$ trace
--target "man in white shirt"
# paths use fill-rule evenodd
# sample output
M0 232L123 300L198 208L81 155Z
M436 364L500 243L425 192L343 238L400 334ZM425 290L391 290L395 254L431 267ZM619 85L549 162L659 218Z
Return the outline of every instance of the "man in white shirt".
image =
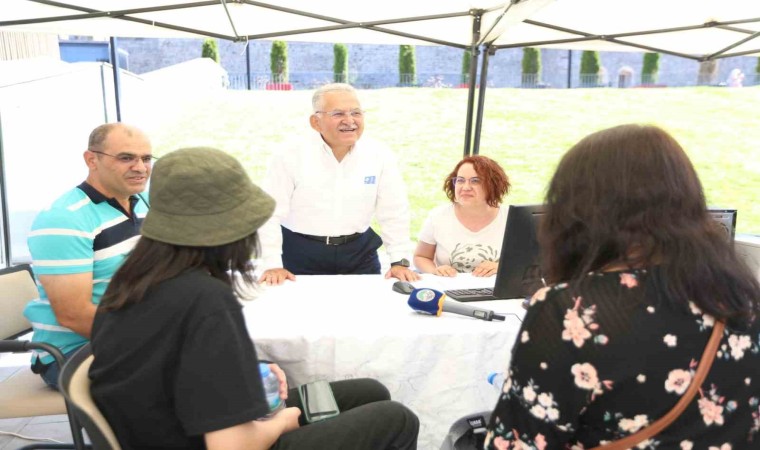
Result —
M376 250L384 243L392 263L385 276L407 281L419 280L419 275L409 269L409 261L405 258L410 250L409 211L406 189L393 153L380 143L366 139L359 141L364 128L364 116L354 88L347 84L336 83L322 86L315 93L312 100L314 112L310 117L310 125L317 133L309 143L298 148L287 149L274 155L264 186L277 203L273 217L260 231L264 272L259 280L270 285L282 284L286 279L295 280L296 274L379 274L381 269ZM382 228L382 240L369 226L374 215Z

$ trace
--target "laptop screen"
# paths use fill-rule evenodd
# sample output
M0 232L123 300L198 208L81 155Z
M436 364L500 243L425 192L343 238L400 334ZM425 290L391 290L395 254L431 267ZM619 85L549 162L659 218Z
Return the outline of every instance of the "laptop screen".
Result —
M494 287L494 296L498 298L524 298L532 295L535 291L544 286L543 278L540 267L538 237L538 228L540 219L544 214L544 205L509 205L505 233L499 258L499 264Z
M531 296L539 289L545 285L543 275L540 266L540 253L538 241L538 232L540 221L545 212L545 207L541 205L509 205L508 215L502 247L499 259L499 266L495 281L494 294L495 298L523 298ZM708 208L708 214L726 231L726 238L729 243L733 243L735 232L737 213L737 209L715 208Z

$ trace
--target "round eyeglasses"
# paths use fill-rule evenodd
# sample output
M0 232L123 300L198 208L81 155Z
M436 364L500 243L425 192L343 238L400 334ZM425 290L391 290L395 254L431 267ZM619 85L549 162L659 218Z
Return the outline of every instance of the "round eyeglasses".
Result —
M479 177L472 177L468 179L464 177L460 177L452 177L451 180L452 184L456 186L464 186L468 181L471 186L479 186L482 182Z
M324 111L315 111L314 114L324 114L332 119L337 120L342 120L348 118L349 116L354 119L360 119L364 117L365 111L358 109L354 109L347 111L340 110Z

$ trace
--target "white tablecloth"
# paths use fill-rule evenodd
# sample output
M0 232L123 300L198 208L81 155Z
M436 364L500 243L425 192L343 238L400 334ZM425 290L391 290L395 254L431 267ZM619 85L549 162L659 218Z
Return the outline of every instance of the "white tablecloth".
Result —
M320 379L335 380L368 377L381 381L390 391L393 399L412 409L420 418L419 450L438 449L453 421L465 415L492 409L497 399L497 391L485 381L488 372L505 370L524 313L519 300L502 300L480 303L481 306L507 315L506 320L490 322L447 313L439 317L416 313L407 306L407 296L392 291L393 279L387 280L380 275L357 276L298 276L296 282L287 282L281 286L263 288L256 299L245 303L244 313L249 331L255 343L260 358L275 361L287 372L291 386ZM493 278L483 279L463 275L450 279L425 275L423 279L414 283L416 287L429 287L440 290L461 287L493 286Z

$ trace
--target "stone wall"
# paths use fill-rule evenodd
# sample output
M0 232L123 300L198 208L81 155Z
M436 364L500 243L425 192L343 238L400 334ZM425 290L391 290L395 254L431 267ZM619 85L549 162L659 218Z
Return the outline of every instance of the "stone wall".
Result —
M123 38L118 41L119 47L129 52L129 66L131 71L139 74L198 57L201 53L202 39L171 39ZM398 64L398 45L349 44L349 81L360 87L377 87L394 86L399 83ZM297 88L310 88L332 80L333 44L292 42L288 46L289 81ZM460 84L463 50L439 46L416 46L417 84L424 86L453 86ZM571 87L579 86L580 51L542 49L542 82L552 87L568 88L568 57L572 52ZM643 54L638 52L601 52L601 64L607 72L606 84L615 88L623 81L635 85L640 84ZM489 87L516 87L521 85L522 49L503 49L491 56L488 71ZM699 63L692 60L661 54L660 62L659 83L672 86L696 85ZM220 62L230 75L231 80L246 77L246 44L219 41ZM252 41L247 44L250 48L251 71L256 78L267 79L269 74L269 53L272 41ZM725 81L732 69L739 68L752 79L757 61L756 57L734 57L720 60L716 83ZM619 78L620 71L632 73L627 80Z

